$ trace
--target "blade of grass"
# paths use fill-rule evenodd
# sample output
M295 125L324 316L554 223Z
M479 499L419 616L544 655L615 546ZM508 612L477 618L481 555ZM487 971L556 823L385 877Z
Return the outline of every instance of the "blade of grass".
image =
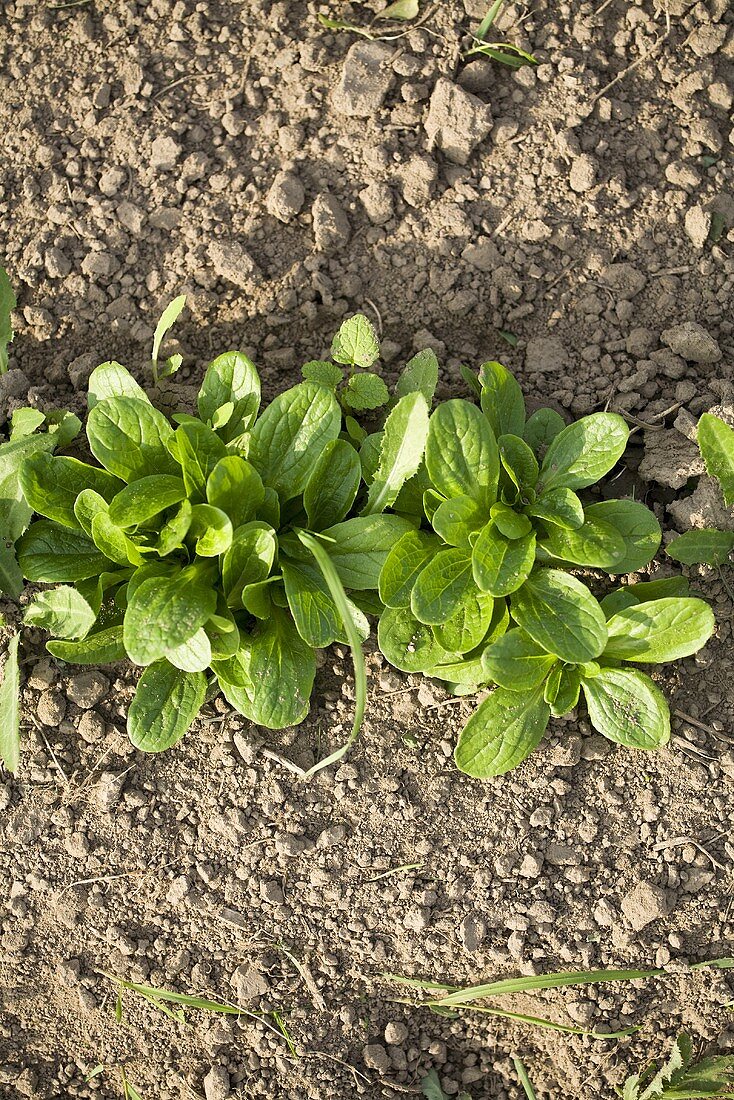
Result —
M520 1082L526 1094L527 1100L537 1100L536 1094L532 1085L529 1079L527 1071L522 1061L517 1056L513 1056L513 1063Z
M494 23L501 9L504 0L494 0L494 1L473 36L479 40L483 40L491 27Z
M449 994L440 1001L441 1005L468 1004L474 1001L506 994L614 981L635 980L656 976L665 972L661 969L647 970L607 970L562 972L543 975L519 977L457 990Z
M361 639L357 630L340 577L330 557L323 547L312 534L299 529L298 536L303 545L311 552L319 567L342 620L352 654L355 680L355 710L351 734L343 746L319 762L306 772L306 778L310 778L324 768L340 760L346 753L358 737L362 724L366 705L367 693L366 669Z
M442 1002L425 1002L418 1007L423 1007L441 1014L456 1011L465 1010L482 1014L494 1016L568 1034L589 1037L597 1039L616 1039L625 1037L637 1031L639 1027L633 1027L614 1032L601 1032L591 1029L576 1028L571 1025L562 1024L543 1017L493 1007L476 1005L472 1003L463 1004L459 1003L454 1005L452 1009L445 1008Z
M20 749L20 733L19 702L20 682L18 658L19 634L16 633L9 641L0 692L0 759L10 773L16 773L19 765Z

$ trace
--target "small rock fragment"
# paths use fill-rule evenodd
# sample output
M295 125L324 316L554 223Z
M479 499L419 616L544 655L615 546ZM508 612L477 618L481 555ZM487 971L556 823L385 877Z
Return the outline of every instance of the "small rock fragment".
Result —
M398 1046L404 1043L408 1036L409 1032L408 1028L403 1022L397 1021L391 1021L386 1024L384 1035L386 1041L389 1045Z
M366 1067L383 1074L387 1073L391 1068L391 1062L387 1051L383 1045L379 1044L369 1044L363 1048L363 1060Z
M637 295L644 287L647 281L645 275L630 263L614 263L607 266L601 275L601 281L612 290L617 299L628 300Z
M182 148L172 137L162 136L155 139L152 144L150 164L152 168L158 171L169 171L173 169L182 153Z
M237 1003L242 1004L266 995L270 989L270 984L268 980L256 966L242 964L236 968L231 977L230 981L235 991Z
M642 479L675 489L679 489L686 485L689 479L704 472L704 464L696 445L675 429L663 431L646 431L644 435L645 453L637 471Z
M373 181L358 194L367 215L371 222L378 225L388 222L393 215L393 196L390 188L385 184Z
M61 249L57 248L49 248L44 255L44 264L49 277L53 279L59 278L63 278L69 274L71 270L71 262Z
M333 195L327 193L317 197L313 204L312 210L313 222L313 230L317 249L322 251L345 246L348 242L351 230L348 219L341 205Z
M634 932L639 932L649 924L668 915L671 909L666 893L658 886L645 882L640 882L625 895L621 902L621 910Z
M467 164L476 146L486 138L492 126L492 116L490 107L477 97L442 76L436 83L431 98L425 129L431 146L437 146L451 162L461 165Z
M71 679L67 688L67 694L69 699L82 709L87 710L92 708L102 699L106 696L110 688L110 680L100 672L90 671L78 674Z
M230 1078L228 1071L223 1066L212 1066L203 1081L204 1093L207 1100L226 1100L231 1095Z
M528 341L525 358L525 369L532 373L549 373L555 371L565 370L568 362L568 357L565 347L558 337L539 337Z
M390 65L395 50L385 43L375 41L355 42L349 50L344 61L341 77L332 97L333 106L340 113L350 117L361 118L371 117L380 109L393 81L394 75Z
M588 154L581 154L572 161L569 176L569 182L572 190L578 193L583 193L592 189L596 184L598 168L596 160Z
M208 254L215 272L220 278L242 289L248 289L258 276L258 268L247 250L237 240L215 240L208 246Z
M685 231L695 248L702 249L707 241L711 229L712 221L711 212L704 210L703 206L697 205L686 210L684 221Z
M276 176L267 195L266 204L269 213L283 223L288 223L296 217L302 208L305 196L304 188L299 178L293 172L281 171Z
M476 953L487 934L488 928L486 920L480 913L474 912L470 912L464 918L459 928L459 936L466 950L470 953Z
M721 360L722 354L717 341L698 323L688 321L665 330L661 335L661 339L674 353L679 355L687 361L702 364L712 364Z

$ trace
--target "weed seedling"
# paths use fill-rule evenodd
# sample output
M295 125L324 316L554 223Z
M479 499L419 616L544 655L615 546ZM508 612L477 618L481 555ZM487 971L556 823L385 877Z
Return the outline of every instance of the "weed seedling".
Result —
M503 42L487 42L487 37L498 16L505 0L495 0L478 27L472 34L473 44L463 55L465 60L477 56L485 56L513 69L518 69L528 65L538 65L537 59L530 54L511 43Z

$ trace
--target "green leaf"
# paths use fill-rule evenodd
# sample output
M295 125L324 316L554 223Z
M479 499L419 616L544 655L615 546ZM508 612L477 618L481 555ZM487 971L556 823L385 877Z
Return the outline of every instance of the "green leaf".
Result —
M307 515L310 528L316 532L342 521L348 513L354 502L361 482L361 465L359 456L351 443L337 438L326 445L313 466L303 493L303 502Z
M481 396L481 386L477 374L465 365L460 365L460 371L461 377L466 384L473 396L479 399Z
M630 593L635 597L637 602L645 602L662 598L676 596L688 596L690 585L688 579L680 574L651 581L639 582L626 586L621 590Z
M706 563L713 567L726 564L734 548L734 532L712 529L701 529L684 533L671 541L666 548L666 553L675 560L687 565Z
M164 310L157 325L154 335L151 358L155 365L158 361L160 349L162 342L166 335L180 315L186 304L186 295L180 295L173 300Z
M553 558L579 565L616 572L616 563L621 560L625 552L625 543L615 527L601 519L589 517L587 512L586 520L579 529L571 530L558 526L549 525L549 533L539 542L542 549Z
M476 648L484 639L490 626L493 614L494 600L491 596L478 590L474 585L451 617L434 627L434 634L437 640L446 651L457 654L465 654Z
M134 527L151 519L161 512L185 499L186 493L184 482L181 478L170 475L148 475L126 486L110 501L109 516L110 520L119 527Z
M317 14L318 22L328 30L337 31L350 31L371 40L373 36L371 32L365 28L350 23L342 20L332 18L321 14Z
M55 657L71 664L86 665L94 665L114 663L128 659L123 642L123 629L120 624L97 631L78 641L48 641L45 648Z
M13 340L13 333L11 313L16 307L17 303L11 282L4 268L0 267L0 376L8 371L8 346Z
M420 1083L421 1087L421 1091L426 1100L448 1100L442 1088L436 1071L432 1069L423 1077Z
M715 618L709 606L702 599L673 597L636 604L620 611L607 622L609 640L604 651L605 658L656 664L682 659L696 653L710 638L715 628Z
M538 479L539 469L534 453L525 441L516 435L506 434L498 438L499 453L502 465L517 489L522 491L535 488Z
M268 578L275 558L276 548L276 538L272 528L260 521L253 521L235 530L232 545L225 554L222 565L222 583L228 607L239 610L242 606L242 595L245 588L264 581Z
M524 430L526 413L523 395L520 387L513 375L499 362L486 362L480 368L479 379L481 386L481 404L482 410L490 425L495 438L505 435L521 436Z
M469 496L456 496L440 503L433 514L431 522L435 531L448 545L471 549L476 535L485 525L487 521L486 509L474 498Z
M474 577L480 588L496 597L505 596L517 591L526 581L533 567L535 560L536 537L534 531L517 539L508 539L498 531L493 523L489 523L481 531L475 543L472 556Z
M734 430L721 419L709 413L705 413L700 417L697 433L698 444L706 466L707 473L719 481L726 506L731 507L734 502Z
M560 717L568 713L577 706L581 687L581 673L579 668L574 666L565 666L562 670L559 687L551 709L553 717Z
M202 626L192 637L178 646L166 651L165 657L174 667L182 671L191 673L198 672L205 672L211 664L212 658L212 649L208 634Z
M202 707L206 697L206 678L201 672L189 673L181 671L165 660L158 660L143 672L128 712L127 727L129 738L133 745L141 751L153 753L162 751L175 745L188 730Z
M0 534L0 593L15 600L19 599L23 591L23 576L16 557L14 542Z
M322 573L312 562L294 562L283 559L280 564L289 605L299 634L307 643L315 648L323 648L337 641L346 642L343 621ZM369 623L361 611L345 596L351 617L362 642L369 636ZM324 552L328 553L327 547L323 547Z
M344 378L344 371L333 363L327 361L313 360L302 365L301 372L305 380L312 381L329 389L335 391Z
M506 773L524 761L537 746L545 733L550 715L550 709L544 700L541 685L532 691L515 692L500 688L495 689L473 714L462 731L455 752L455 761L461 771L474 777L484 779Z
M539 485L545 491L554 488L564 487L574 490L594 484L610 471L625 451L629 430L623 418L616 413L593 413L566 427L553 439L545 455L541 469Z
M98 550L93 541L80 531L74 531L48 520L41 520L33 523L18 543L18 560L24 576L29 580L49 583L58 582L71 582L96 576L109 568L109 560Z
M328 528L322 533L329 543L328 550L330 559L334 564L345 588L360 591L371 589L378 589L380 573L389 553L399 538L414 527L408 521L398 516L385 515L355 517Z
M417 472L423 458L428 430L428 406L422 394L415 392L401 398L389 415L384 426L380 448L379 463L370 486L367 502L362 512L363 516L377 515L394 504L404 483Z
M87 601L72 587L59 587L54 589L38 593L26 609L23 621L27 625L44 629L63 639L79 639L85 637L94 625L96 614Z
M395 0L379 13L379 19L406 20L411 20L417 17L419 13L419 0Z
M100 365L92 371L88 385L88 406L90 410L96 405L107 399L121 397L132 398L150 404L149 398L143 389L135 380L125 367L114 361L109 361Z
M485 678L511 691L530 691L541 685L550 671L557 663L557 658L535 642L521 629L515 628L504 634L482 653L482 662Z
M233 667L225 661L225 668L218 664L216 671L223 693L232 706L250 720L270 729L280 729L300 723L308 712L316 665L314 651L299 635L289 615L278 607L273 607L271 619L258 624L252 635L242 634L242 646L233 660ZM233 683L232 671L236 675L241 675L242 684Z
M334 395L314 382L303 382L280 395L267 407L252 429L250 460L259 472L264 483L274 489L283 503L302 493L315 463L327 443L337 438L341 428L341 414Z
M331 356L338 363L346 365L357 366L367 370L379 357L379 341L374 327L367 317L361 314L357 314L344 322L332 341Z
M259 474L250 462L236 455L228 455L218 461L209 475L206 485L206 497L207 503L219 509L228 515L235 529L255 518L265 496L264 487Z
M171 579L154 577L144 580L130 596L124 619L123 634L126 651L135 664L145 666L157 661L169 650L190 639L214 612L216 605L216 594L205 573L198 566L188 566Z
M490 518L500 533L509 539L518 539L531 533L533 528L530 519L524 514L515 510L505 503L498 501L490 508Z
M378 626L378 642L381 652L394 667L405 672L421 672L447 661L450 656L436 639L430 627L418 621L408 608L386 608L380 618Z
M662 535L660 525L652 511L639 501L622 499L604 501L588 506L585 510L587 520L600 520L614 527L624 543L624 551L614 563L614 567L610 571L619 574L635 572L647 566L659 549Z
M183 547L185 538L190 528L193 515L193 509L189 500L184 500L178 508L161 528L157 546L159 556L164 557L178 549Z
M469 495L485 506L496 500L499 471L499 454L496 440L487 420L476 407L466 400L454 399L439 405L430 418L426 449L426 465L433 487L448 498Z
M207 558L216 557L226 553L232 545L233 537L233 528L232 523L226 513L209 504L197 504L192 507L191 521L188 536L195 541L194 548L197 555Z
M389 551L379 576L379 595L384 604L389 607L409 607L414 585L419 574L440 549L440 544L436 538L427 532L411 529L402 535Z
M606 623L602 609L585 585L576 578L556 569L538 569L512 597L511 614L519 626L546 650L568 663L577 663L592 660L603 652L607 639Z
M94 490L108 503L123 487L123 482L106 471L69 457L51 455L41 450L26 457L20 469L21 486L28 505L36 512L69 528L78 529L79 522L73 509L79 493L86 489Z
M197 398L198 411L203 420L213 422L218 410L231 402L233 410L225 426L218 429L218 433L225 443L229 443L245 432L249 431L255 421L260 404L261 392L260 380L254 363L243 352L235 351L222 354L213 360L208 367Z
M384 381L376 374L368 372L352 375L343 392L342 399L352 410L359 411L374 410L386 404L389 400L389 391Z
M77 497L74 503L74 512L77 522L77 526L82 529L89 539L93 538L92 525L95 516L100 513L108 514L109 508L108 502L97 492L91 489L83 489Z
M401 398L410 393L418 392L423 395L429 408L433 400L438 382L439 364L435 353L430 349L424 349L411 358L399 376L395 388L396 397Z
M200 421L193 419L179 425L169 448L180 465L187 494L193 503L201 503L206 499L207 483L216 466L228 456L226 446L216 432Z
M19 634L15 633L8 643L0 688L0 759L11 774L17 773L20 753L20 680L18 656Z
M527 508L527 514L559 527L572 530L578 529L584 523L585 515L583 506L577 495L570 489L561 488L544 492L533 505Z
M168 449L167 443L173 438L173 430L165 417L148 403L132 397L117 397L101 400L90 410L86 431L92 455L109 471L128 483L150 474L181 474Z
M31 435L47 421L44 413L37 409L29 407L24 407L15 410L10 417L11 424L10 441L14 441ZM4 445L0 445L1 452Z
M670 717L667 703L662 693L649 677L637 670L621 668L605 668L592 678L582 677L582 686L592 726L607 738L624 746L648 750L661 747L668 742L670 735Z
M137 566L143 565L145 560L134 541L127 535L123 529L112 522L107 511L103 509L93 516L91 523L92 538L95 545L108 560L122 566L132 565Z
M435 554L417 577L411 595L411 611L418 620L429 625L441 624L452 618L475 587L471 555L464 549L450 548Z

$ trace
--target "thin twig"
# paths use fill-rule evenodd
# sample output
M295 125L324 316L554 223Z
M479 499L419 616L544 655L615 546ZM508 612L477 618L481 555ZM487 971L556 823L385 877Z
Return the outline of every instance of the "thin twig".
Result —
M658 39L650 49L644 54L620 73L601 90L589 103L592 108L610 89L654 55L668 38L669 32L666 32L662 37Z

